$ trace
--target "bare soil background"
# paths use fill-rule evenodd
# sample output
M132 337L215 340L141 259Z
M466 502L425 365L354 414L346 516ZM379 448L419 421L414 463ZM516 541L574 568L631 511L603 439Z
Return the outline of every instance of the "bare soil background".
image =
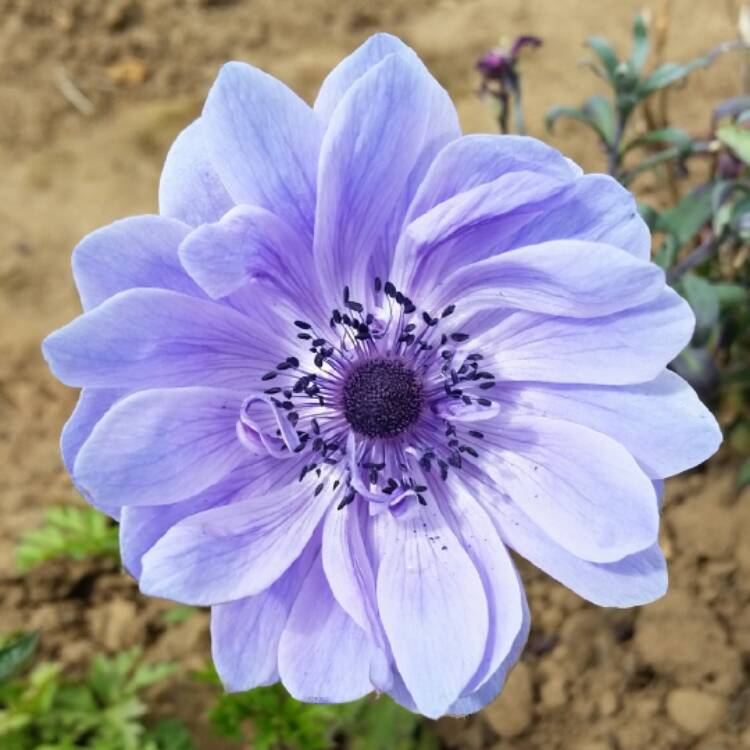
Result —
M455 98L466 131L495 131L493 117L476 96L475 58L500 38L528 32L543 37L545 46L523 59L526 117L532 134L546 137L589 170L602 170L604 160L592 140L574 126L561 126L553 139L543 133L543 113L552 104L574 104L598 88L596 79L580 67L585 36L600 33L624 46L639 0L380 0L376 3L317 0L0 0L0 479L0 629L42 627L44 654L76 668L96 652L141 644L152 659L179 659L186 671L204 665L209 653L204 615L167 627L160 616L168 604L141 597L130 579L115 569L89 564L48 564L23 579L16 573L12 550L21 534L39 524L48 506L79 502L58 458L58 435L77 398L49 376L38 349L41 338L79 311L69 269L70 250L85 233L124 215L155 212L158 175L166 149L178 131L194 117L221 62L244 59L280 77L310 101L327 70L373 31L388 29L412 44ZM750 747L750 546L750 491L735 491L735 461L724 455L697 472L668 482L662 541L670 561L671 591L662 601L638 610L597 610L527 565L522 566L534 619L530 644L502 697L477 718L438 721L436 728L446 747L459 749L564 750L733 750ZM736 3L716 0L673 0L665 58L683 62L736 35ZM712 104L738 93L737 58L723 58L709 71L695 73L686 90L672 96L674 120L695 132L706 130ZM220 750L225 744L210 738L200 717L208 695L186 677L154 698L160 713L178 712L195 728L201 750ZM643 183L639 197L659 201L658 187ZM64 92L73 86L89 101L76 107ZM662 3L644 3L655 12Z

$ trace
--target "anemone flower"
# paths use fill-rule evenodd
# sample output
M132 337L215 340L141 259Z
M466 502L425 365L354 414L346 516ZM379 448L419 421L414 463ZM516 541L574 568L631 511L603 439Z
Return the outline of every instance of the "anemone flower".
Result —
M657 544L660 480L705 460L720 443L716 423L686 383L664 367L689 341L694 323L690 310L649 260L650 237L630 194L608 176L587 175L556 151L530 138L461 134L452 101L411 50L394 37L376 34L328 75L312 109L275 78L243 63L227 63L209 93L202 115L179 135L166 158L159 191L160 215L127 218L86 236L73 253L73 271L85 313L47 338L43 351L56 377L83 392L62 436L62 455L77 487L93 505L120 519L122 559L145 593L210 608L214 660L226 688L235 691L281 681L295 698L317 702L349 701L376 690L429 717L476 711L496 695L527 638L530 617L510 548L582 596L604 606L628 606L651 601L666 590L665 562Z

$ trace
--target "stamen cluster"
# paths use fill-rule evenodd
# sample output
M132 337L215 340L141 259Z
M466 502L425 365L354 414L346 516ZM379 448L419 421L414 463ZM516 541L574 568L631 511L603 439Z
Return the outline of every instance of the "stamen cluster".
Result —
M298 340L308 343L315 372L304 371L297 356L289 356L261 378L264 382L282 378L294 378L290 385L273 385L263 390L279 413L295 430L299 442L285 447L293 453L309 452L315 459L304 464L299 473L300 482L313 473L320 481L313 490L318 495L330 481L331 492L344 492L337 507L343 507L359 496L395 506L411 496L424 505L431 474L445 481L451 469L461 469L466 457L477 458L484 433L452 418L451 401L488 410L494 405L486 393L496 385L493 373L480 369L483 356L480 352L466 352L467 332L444 330L457 305L447 305L438 316L422 310L391 282L375 278L372 311L365 311L365 304L351 298L349 287L343 288L342 307L333 309L329 320L330 332L324 335L306 320L294 320ZM276 435L283 440L282 430L277 430Z

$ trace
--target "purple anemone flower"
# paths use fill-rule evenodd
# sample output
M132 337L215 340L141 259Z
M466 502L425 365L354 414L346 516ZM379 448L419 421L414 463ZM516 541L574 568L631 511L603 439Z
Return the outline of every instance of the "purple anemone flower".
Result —
M179 135L166 158L159 191L160 214L125 219L88 235L75 250L72 266L85 313L47 338L43 353L59 380L84 390L62 436L62 456L77 486L90 502L120 520L122 558L144 593L210 607L214 661L227 689L240 690L281 681L294 697L307 701L340 703L379 690L428 717L475 712L495 696L528 637L529 612L509 548L594 603L625 607L651 601L666 591L666 564L657 544L660 480L705 460L721 442L717 423L685 382L665 367L689 341L694 323L690 310L649 260L650 236L631 195L608 176L586 174L556 151L531 138L461 134L452 101L411 50L394 37L377 34L329 73L312 108L276 79L243 63L224 66L199 118Z

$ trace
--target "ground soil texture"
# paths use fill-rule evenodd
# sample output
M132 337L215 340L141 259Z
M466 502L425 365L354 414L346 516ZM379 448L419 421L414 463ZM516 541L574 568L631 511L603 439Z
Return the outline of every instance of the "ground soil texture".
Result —
M154 212L159 169L170 140L196 113L218 67L225 59L244 59L266 68L311 100L326 70L367 35L382 28L403 35L420 53L456 99L466 131L493 131L493 117L475 97L474 59L500 37L532 32L544 38L544 47L526 58L527 119L533 134L542 135L542 114L551 104L576 102L596 89L596 80L576 65L584 58L583 38L600 33L623 45L639 1L525 0L334 2L330 0L0 0L0 317L0 509L0 607L3 629L41 627L44 655L78 668L95 652L141 644L150 658L180 660L186 672L203 665L209 654L205 615L167 627L161 618L168 603L142 598L130 578L105 564L48 564L22 579L15 570L12 550L21 533L37 525L48 506L79 501L59 461L57 438L76 396L50 378L38 350L42 336L77 314L78 306L69 271L70 250L84 233L123 215ZM521 565L535 622L528 648L502 697L476 718L438 721L435 728L447 748L530 750L750 749L750 583L750 509L750 494L734 490L735 459L723 455L699 472L668 482L662 542L670 560L671 593L650 607L625 611L596 609L527 565ZM674 0L667 58L684 61L735 35L733 3ZM713 70L696 74L674 107L675 120L697 133L707 128L710 104L737 93L736 61L723 60ZM209 695L185 676L153 698L160 714L182 714L197 731L201 750L218 750L225 745L210 738L200 717ZM589 170L602 169L602 154L575 126L565 127L552 140ZM658 187L645 182L637 186L641 198L659 200Z

